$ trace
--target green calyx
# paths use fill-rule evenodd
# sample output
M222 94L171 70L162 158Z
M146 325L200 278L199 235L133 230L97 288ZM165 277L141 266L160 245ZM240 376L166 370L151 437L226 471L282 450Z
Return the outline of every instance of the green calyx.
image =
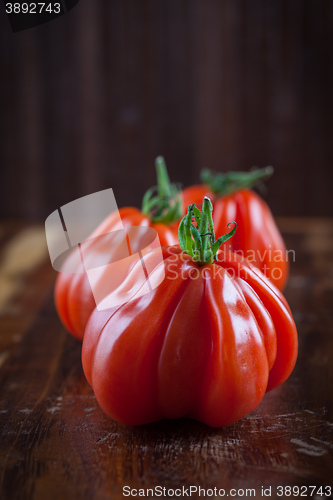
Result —
M274 170L273 166L268 166L261 169L255 169L249 172L229 172L224 174L222 173L214 173L209 170L203 170L201 174L201 179L204 184L208 185L210 189L215 195L219 197L231 194L241 189L250 188L259 183L269 178L273 174Z
M216 254L221 245L235 234L237 227L236 222L231 222L226 226L229 228L231 224L235 224L231 231L215 240L215 234L212 216L213 207L209 197L204 197L201 211L193 204L188 206L188 212L183 218L180 223L178 233L180 248L189 255L193 257L200 266L213 263L216 258Z
M175 184L170 182L165 163L164 158L160 156L155 159L155 164L157 176L157 185L147 190L143 198L142 205L142 212L149 217L152 222L157 223L161 223L169 225L178 220L179 220L182 214L182 197L180 188Z

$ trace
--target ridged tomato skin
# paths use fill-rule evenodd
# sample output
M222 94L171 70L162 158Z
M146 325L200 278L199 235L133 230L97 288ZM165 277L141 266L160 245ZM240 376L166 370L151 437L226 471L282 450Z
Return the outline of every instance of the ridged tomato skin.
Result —
M264 200L253 191L248 189L239 190L229 195L217 197L204 185L196 185L183 190L183 204L186 211L189 204L195 203L200 206L204 196L208 196L212 201L214 209L213 216L215 235L225 234L227 224L231 221L237 221L237 231L233 238L225 245L230 251L240 252L254 264L282 291L285 287L289 273L289 266L285 244L271 212Z
M96 305L86 273L72 273L60 272L57 277L55 288L55 303L58 314L65 328L75 337L82 341L86 324L90 316ZM148 217L144 215L141 211L133 207L125 207L118 210L123 226L149 226L157 230L161 246L178 244L178 223L169 226L162 224L153 224ZM118 214L110 214L92 234L89 238L92 238L121 229L119 226L119 218ZM104 238L97 248L99 253L107 253L111 261L112 254L118 251L112 234L112 244L108 245L108 237ZM67 268L71 268L70 263L72 258L74 269L77 265L73 254L68 257L66 264ZM96 245L93 250L96 251Z
M259 404L266 391L279 385L288 378L295 364L297 355L297 332L289 307L282 295L261 272L240 256L219 251L216 262L201 267L178 247L163 247L165 278L159 286L149 293L112 309L101 312L94 310L87 324L83 341L82 358L84 373L94 392L100 407L116 421L130 425L140 425L164 418L190 417L214 427L227 425L243 417ZM162 270L163 263L154 267L154 250L147 255L149 266L152 270L151 279L157 279ZM132 268L131 280L139 269Z

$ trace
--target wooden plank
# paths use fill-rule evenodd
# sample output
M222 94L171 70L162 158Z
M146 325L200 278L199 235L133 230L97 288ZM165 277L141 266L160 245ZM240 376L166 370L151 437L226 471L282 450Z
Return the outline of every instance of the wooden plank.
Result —
M35 319L37 313L45 301L45 291L49 291L55 280L56 274L51 265L46 245L44 228L40 226L26 226L11 223L3 226L6 235L5 244L1 247L0 255L0 366L7 362L19 346L22 339L30 325ZM15 231L16 235L12 236Z
M279 224L284 228L287 248L295 248L296 255L286 293L297 324L300 342L299 358L293 374L284 385L267 394L258 408L245 418L225 428L217 429L189 420L162 421L149 425L134 427L123 426L111 420L100 410L83 374L80 359L81 344L64 331L54 310L52 289L55 274L48 261L26 276L20 294L10 303L13 309L0 318L0 329L9 343L8 355L0 368L0 489L4 499L29 498L34 500L86 498L118 500L123 497L123 485L133 488L152 488L158 485L167 488L188 488L196 485L205 488L224 488L228 494L231 488L255 488L257 498L261 496L261 487L272 487L272 498L277 498L277 485L332 486L333 456L333 407L332 402L333 371L332 362L333 347L331 302L333 279L329 272L332 267L332 220L279 219Z
M327 218L307 217L280 217L275 218L280 229L284 233L308 233L314 235L327 235L329 238L332 234L333 230L333 219L328 217Z
M94 498L106 498L109 492L113 498L122 498L122 487L126 484L133 488L161 485L172 488L194 484L207 488L213 485L219 488L244 488L284 484L327 484L332 466L332 452L333 426L327 409L320 399L324 392L317 388L320 374L305 377L300 367L283 388L267 395L259 408L246 418L224 429L212 429L202 424L186 420L161 422L136 428L122 426L108 419L97 406L91 391L84 379L79 362L80 344L60 329L49 306L28 334L0 386L2 395L7 403L0 414L2 433L1 439L3 452L1 464L4 468L3 491L9 495L19 488L34 492L33 498L43 498L48 490L48 498L56 498L60 491L64 499L74 495L81 497L94 494ZM309 403L304 392L305 387L319 399L319 405ZM326 338L325 346L332 348L332 340ZM299 395L295 405L295 394Z
M0 271L0 280L1 284L0 293L0 314L10 299L18 292L22 285L21 280L24 275L34 270L41 262L45 261L48 255L44 228L39 226L30 226L21 231L5 245L1 252Z

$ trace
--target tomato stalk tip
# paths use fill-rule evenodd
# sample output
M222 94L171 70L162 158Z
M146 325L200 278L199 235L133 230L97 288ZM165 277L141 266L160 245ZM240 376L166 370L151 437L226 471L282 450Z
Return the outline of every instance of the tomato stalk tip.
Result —
M149 217L153 223L163 223L168 225L180 219L182 212L182 197L180 188L175 183L171 183L168 174L164 158L162 156L158 156L155 161L155 165L157 178L157 185L147 190L143 198L142 205L142 212Z
M180 222L178 234L180 247L189 255L193 257L199 265L212 264L216 258L216 254L221 245L225 243L230 238L235 234L237 227L236 222L231 222L227 225L228 229L232 223L234 226L230 232L215 240L215 234L212 215L213 207L211 200L205 196L202 205L202 212L197 208L195 204L189 205L187 213Z
M212 192L219 197L231 194L241 189L245 189L253 187L254 185L266 180L274 173L274 169L271 165L260 169L256 168L249 172L239 172L217 173L212 172L209 170L203 170L201 174L201 179L204 184L208 185Z

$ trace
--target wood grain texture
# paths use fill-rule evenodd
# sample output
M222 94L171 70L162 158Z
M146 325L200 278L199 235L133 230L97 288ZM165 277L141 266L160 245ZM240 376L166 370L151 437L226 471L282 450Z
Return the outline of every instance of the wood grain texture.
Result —
M0 295L0 311L3 310L7 303L22 286L21 279L35 268L46 259L48 252L46 242L45 231L43 227L30 227L21 231L7 244L1 253L0 270L0 280L1 284Z
M155 183L154 158L161 153L166 157L172 179L187 185L199 182L199 171L205 167L218 170L245 170L257 165L261 167L271 163L275 168L275 175L268 185L267 199L275 215L312 216L332 216L331 188L333 181L333 2L329 0L202 0L109 0L81 0L70 13L42 26L12 35L4 11L0 17L0 63L3 73L0 83L0 158L1 172L0 195L0 216L44 220L54 209L81 196L112 186L119 206L140 205L144 191Z
M99 408L82 372L80 358L81 344L69 335L61 325L54 309L52 289L56 274L47 260L22 278L20 291L0 314L0 493L3 500L26 500L121 499L124 484L134 488L152 488L157 485L168 488L196 485L206 488L255 488L259 499L262 486L273 488L271 498L278 498L274 489L279 485L333 485L333 367L332 303L333 295L333 219L278 219L288 248L295 250L295 262L291 262L291 274L286 292L298 328L300 344L299 357L294 372L285 384L266 395L257 409L239 422L218 430L190 420L163 421L139 427L126 427L111 420ZM4 245L11 245L19 233L2 224L3 235L11 235Z

